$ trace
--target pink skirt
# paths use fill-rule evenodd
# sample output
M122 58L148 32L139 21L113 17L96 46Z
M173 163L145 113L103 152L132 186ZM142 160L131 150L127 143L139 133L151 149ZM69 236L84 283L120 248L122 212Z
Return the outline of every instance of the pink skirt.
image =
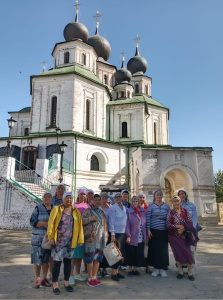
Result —
M193 264L193 258L191 250L189 245L186 244L186 240L180 237L169 235L168 237L169 243L171 247L174 257L176 262L180 262L182 264Z

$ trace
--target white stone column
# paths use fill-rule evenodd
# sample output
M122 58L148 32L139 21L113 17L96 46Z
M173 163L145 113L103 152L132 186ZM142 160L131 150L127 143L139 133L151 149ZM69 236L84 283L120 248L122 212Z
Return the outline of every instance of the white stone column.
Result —
M10 178L14 180L15 170L15 158L11 157L0 157L0 179L1 177L5 179L10 179Z
M48 159L39 159L39 157L36 161L36 170L35 170L37 174L43 177L43 178L47 178L48 173L49 161Z

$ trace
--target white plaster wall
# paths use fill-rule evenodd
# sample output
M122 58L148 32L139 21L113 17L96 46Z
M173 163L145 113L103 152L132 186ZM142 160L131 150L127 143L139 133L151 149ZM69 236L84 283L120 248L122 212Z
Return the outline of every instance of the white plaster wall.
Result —
M30 126L30 112L25 113L21 113L17 112L18 113L10 113L10 115L16 122L11 130L10 136L24 136L24 132L25 128L29 128Z

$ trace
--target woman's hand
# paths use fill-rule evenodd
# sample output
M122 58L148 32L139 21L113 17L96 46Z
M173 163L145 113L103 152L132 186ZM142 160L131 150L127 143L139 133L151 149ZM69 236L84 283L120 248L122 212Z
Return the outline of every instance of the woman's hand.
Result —
M56 244L55 243L54 239L50 239L52 240L49 240L49 244L52 245Z
M131 238L129 237L126 238L126 243L129 244L130 244Z
M78 243L78 245L80 248L83 244L84 243Z
M183 225L176 225L176 228L179 229L183 230L184 232L185 229Z
M91 221L99 221L99 220L97 216L91 216Z
M148 240L152 238L152 234L150 230L147 230L147 236Z
M111 235L111 242L115 242L116 238L115 240L115 235Z
M48 222L42 222L44 223L43 226L44 227L47 229L48 225Z

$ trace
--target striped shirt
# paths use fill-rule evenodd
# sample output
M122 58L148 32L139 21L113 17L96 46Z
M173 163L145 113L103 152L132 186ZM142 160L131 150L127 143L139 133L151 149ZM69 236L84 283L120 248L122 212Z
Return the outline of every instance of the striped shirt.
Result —
M161 204L163 205L159 206L154 203L153 203L149 205L149 206L146 217L146 226L147 230L153 229L162 230L166 230L166 221L167 215L170 209L169 205L167 203L163 203Z

